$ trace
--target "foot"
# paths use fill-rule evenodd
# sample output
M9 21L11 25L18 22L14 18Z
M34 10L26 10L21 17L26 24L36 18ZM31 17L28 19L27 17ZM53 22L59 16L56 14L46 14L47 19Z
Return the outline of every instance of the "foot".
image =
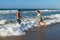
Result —
M40 25L39 27L38 25L38 29L41 29Z
M43 32L45 32L47 29L48 28L44 28Z

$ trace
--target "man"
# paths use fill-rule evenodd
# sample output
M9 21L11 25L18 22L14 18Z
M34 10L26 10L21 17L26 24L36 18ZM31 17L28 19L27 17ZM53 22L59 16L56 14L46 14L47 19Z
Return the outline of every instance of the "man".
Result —
M21 10L18 9L17 14L16 12L17 21L20 25L21 22L21 18L20 13Z

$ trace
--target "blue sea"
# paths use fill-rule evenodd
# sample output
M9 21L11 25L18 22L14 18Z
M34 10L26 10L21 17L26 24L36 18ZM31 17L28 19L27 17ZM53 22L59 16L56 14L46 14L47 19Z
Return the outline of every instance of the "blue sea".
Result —
M0 10L0 36L11 36L11 35L17 35L18 36L18 35L25 35L27 33L23 32L24 30L29 30L29 28L34 28L32 26L34 26L37 27L37 18L33 20L33 19L36 16L36 10L30 10L30 11L27 10L27 11L21 11L21 16L22 16L21 22L22 21L21 24L18 24L17 19L16 19L16 12L17 12L17 10ZM44 22L46 22L47 25L53 25L54 24L60 23L60 10L40 10L42 15L44 16L44 19L43 20L44 20ZM43 23L41 23L41 27L43 25ZM23 31L22 31L23 30Z

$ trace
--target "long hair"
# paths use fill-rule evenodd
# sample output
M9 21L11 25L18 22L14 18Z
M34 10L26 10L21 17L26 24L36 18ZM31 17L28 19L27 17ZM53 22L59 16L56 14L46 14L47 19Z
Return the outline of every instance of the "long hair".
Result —
M42 13L38 10L37 11L38 13Z

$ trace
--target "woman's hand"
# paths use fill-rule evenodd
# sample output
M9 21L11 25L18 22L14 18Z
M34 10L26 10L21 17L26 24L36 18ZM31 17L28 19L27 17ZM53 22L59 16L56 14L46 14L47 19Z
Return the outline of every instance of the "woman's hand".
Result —
M42 16L42 18L45 18L45 16Z
M31 20L35 20L36 16L35 17Z
M33 19L35 19L37 17L35 16Z

